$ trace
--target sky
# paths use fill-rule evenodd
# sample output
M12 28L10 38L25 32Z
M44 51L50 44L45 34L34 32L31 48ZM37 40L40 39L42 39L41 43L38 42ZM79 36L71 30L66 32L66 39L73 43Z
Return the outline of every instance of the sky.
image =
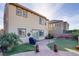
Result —
M69 27L70 31L72 29L79 29L79 4L77 3L18 3L32 10L34 10L34 11L39 13L40 14L41 14L46 17L50 20L60 20L67 21L69 23ZM3 22L4 8L5 4L1 3L0 4L0 29L3 28Z

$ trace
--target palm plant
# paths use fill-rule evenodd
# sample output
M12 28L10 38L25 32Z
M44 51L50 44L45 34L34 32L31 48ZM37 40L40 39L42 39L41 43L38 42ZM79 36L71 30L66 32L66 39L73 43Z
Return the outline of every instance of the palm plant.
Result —
M19 37L19 36L14 33L5 33L5 34L0 36L0 45L2 46L6 46L8 50L10 50L16 45L20 43L18 42L22 42Z

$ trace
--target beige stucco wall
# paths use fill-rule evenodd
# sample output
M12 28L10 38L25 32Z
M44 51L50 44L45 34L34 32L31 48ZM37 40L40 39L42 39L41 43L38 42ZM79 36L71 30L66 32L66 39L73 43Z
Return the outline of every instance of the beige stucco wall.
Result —
M8 12L9 10L8 14L9 18L8 19L8 32L16 32L14 33L18 34L17 31L18 33L17 28L26 28L26 34L30 32L30 34L32 29L37 29L44 30L44 37L41 37L40 36L39 40L44 39L45 36L49 35L48 34L48 21L45 20L47 24L47 25L40 25L39 22L39 16L36 15L27 11L28 14L26 18L21 16L16 15L16 7L12 5L7 6L9 7L9 8ZM26 39L23 38L24 42ZM26 38L27 38L27 37L26 36Z

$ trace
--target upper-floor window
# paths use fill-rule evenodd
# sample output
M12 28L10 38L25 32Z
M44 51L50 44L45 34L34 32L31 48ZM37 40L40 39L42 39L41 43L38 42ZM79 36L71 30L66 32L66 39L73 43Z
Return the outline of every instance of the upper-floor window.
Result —
M46 19L43 20L44 24L45 26L46 24Z
M20 8L16 8L16 14L20 16L22 15L22 10Z
M55 27L55 24L53 24L53 27Z
M42 19L43 18L39 17L39 24L42 24Z
M46 21L45 24L46 26Z
M53 26L52 24L49 25L51 29Z
M23 17L27 17L27 12L25 11L23 11Z
M46 25L46 20L44 18L40 17L39 18L39 24L44 25Z
M16 15L22 16L23 17L27 17L27 11L23 10L20 8L16 8Z

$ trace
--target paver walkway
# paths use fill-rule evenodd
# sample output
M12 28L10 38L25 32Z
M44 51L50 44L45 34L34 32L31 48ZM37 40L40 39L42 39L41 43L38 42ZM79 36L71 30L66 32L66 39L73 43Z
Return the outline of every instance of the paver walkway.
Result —
M57 53L53 52L53 50L50 50L47 46L47 44L51 41L47 40L45 40L38 42L38 43L40 50L40 52L38 53L33 52L35 51L28 52L24 52L12 55L13 56L79 56L79 54L74 53L72 52L60 51Z

